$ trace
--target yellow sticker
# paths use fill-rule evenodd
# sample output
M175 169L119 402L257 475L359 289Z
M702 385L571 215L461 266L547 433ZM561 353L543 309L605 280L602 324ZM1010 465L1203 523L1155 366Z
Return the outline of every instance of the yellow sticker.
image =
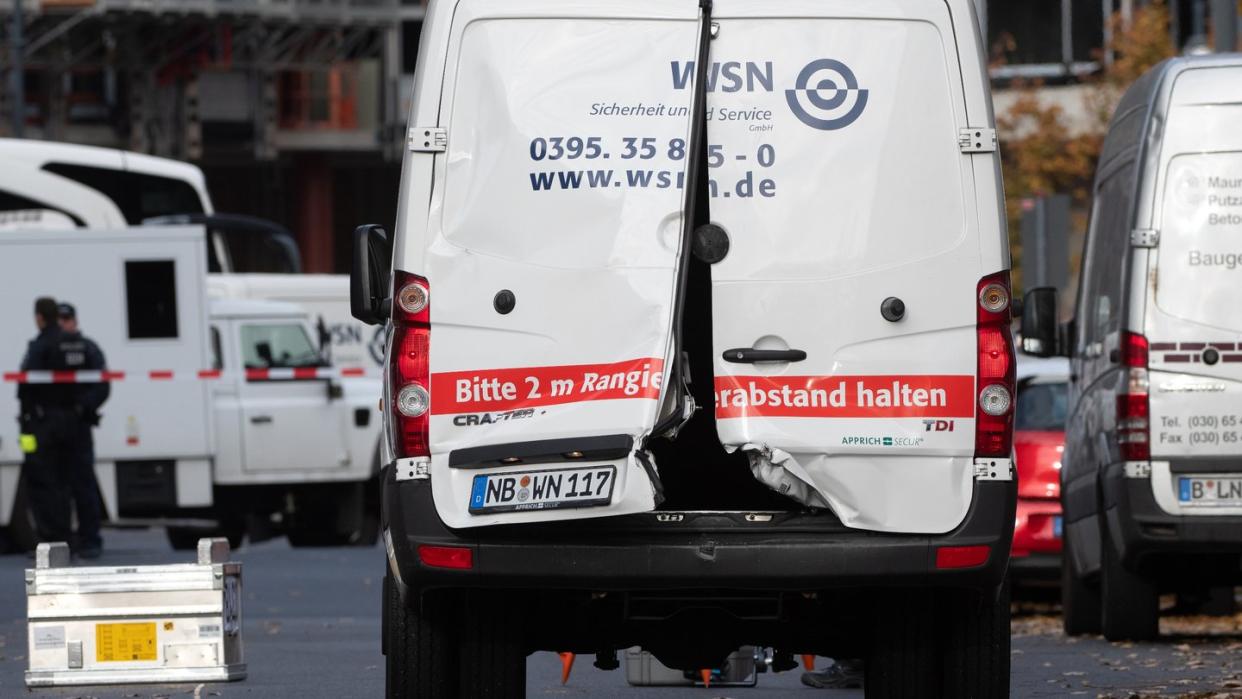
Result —
M157 634L156 625L153 621L146 623L124 623L96 624L96 662L112 662L153 661L157 659L156 640Z
M19 437L19 443L21 451L26 454L34 453L37 449L37 440L34 434L21 434Z

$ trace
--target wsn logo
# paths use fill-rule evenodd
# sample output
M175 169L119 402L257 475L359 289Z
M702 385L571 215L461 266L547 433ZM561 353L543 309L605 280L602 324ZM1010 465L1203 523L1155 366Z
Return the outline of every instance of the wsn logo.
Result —
M832 59L819 59L807 65L799 74L794 88L785 91L790 110L804 123L820 130L835 130L843 128L857 120L865 108L868 100L868 89L859 89L857 80L851 69L842 62ZM803 106L803 100L809 105Z

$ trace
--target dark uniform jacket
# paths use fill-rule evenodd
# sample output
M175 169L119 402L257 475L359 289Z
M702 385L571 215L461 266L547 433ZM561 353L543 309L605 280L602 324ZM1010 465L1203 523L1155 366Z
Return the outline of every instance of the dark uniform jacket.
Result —
M96 343L76 331L71 333L62 331L57 347L57 352L69 369L81 371L101 371L107 368L103 353ZM75 398L73 406L78 415L92 424L98 424L99 418L98 412L110 394L110 384L106 382L76 384Z

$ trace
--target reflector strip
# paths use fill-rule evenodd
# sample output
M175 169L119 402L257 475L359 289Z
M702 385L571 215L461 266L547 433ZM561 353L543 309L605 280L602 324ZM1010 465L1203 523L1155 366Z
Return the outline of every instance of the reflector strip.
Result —
M936 557L936 569L951 569L968 568L982 566L988 561L990 554L990 548L986 545L977 545L973 546L954 546L938 547Z
M473 568L473 549L465 547L458 547L423 545L418 545L419 560L425 565L430 567L465 570Z

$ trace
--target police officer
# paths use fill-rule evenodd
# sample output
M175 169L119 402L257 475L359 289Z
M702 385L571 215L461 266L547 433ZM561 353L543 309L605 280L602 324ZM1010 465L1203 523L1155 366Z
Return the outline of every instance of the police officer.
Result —
M70 541L70 501L67 472L69 462L63 450L74 417L75 385L54 383L40 384L23 383L18 385L19 417L21 432L21 448L25 455L22 477L26 483L30 508L39 538L44 541ZM58 324L58 309L55 300L42 296L35 303L35 321L40 333L29 343L20 367L21 371L53 371L70 369L59 348L62 333Z
M78 521L78 529L75 551L82 558L98 558L102 549L100 496L94 466L94 455L91 429L99 424L99 410L110 394L110 385L105 382L75 384L74 412L65 446L65 456L69 461L67 472L69 489L74 503ZM70 368L85 371L101 371L106 369L104 356L97 344L79 332L75 308L70 303L63 302L58 305L58 316L62 334L58 344L58 353Z

